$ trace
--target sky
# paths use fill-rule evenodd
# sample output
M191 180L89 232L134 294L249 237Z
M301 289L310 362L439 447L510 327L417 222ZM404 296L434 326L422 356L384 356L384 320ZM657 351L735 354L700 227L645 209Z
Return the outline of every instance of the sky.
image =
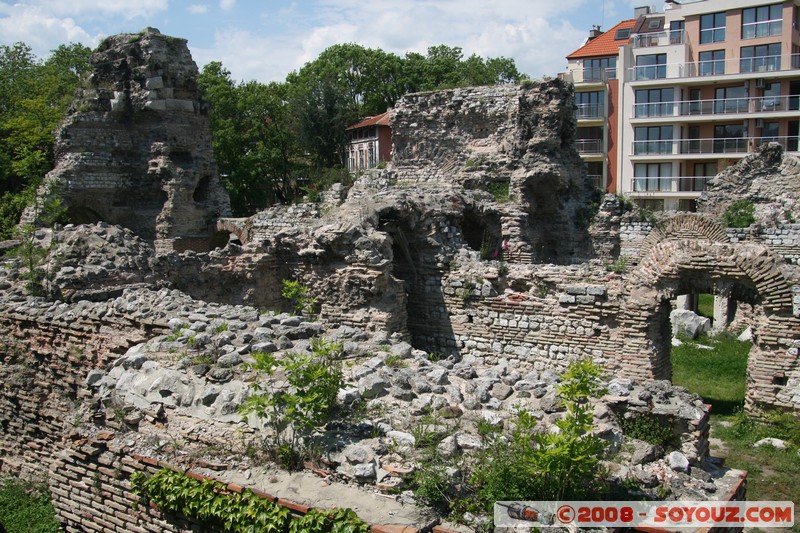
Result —
M519 70L532 77L554 76L566 68L565 56L579 47L595 23L606 30L621 20L633 17L633 6L651 4L646 0L395 0L297 0L19 0L15 2L0 1L0 44L8 45L21 41L30 46L38 57L44 58L59 45L77 41L94 49L104 37L120 33L135 33L147 27L156 27L164 34L187 39L191 53L199 68L211 61L220 61L236 81L283 81L288 73L315 59L327 47L340 43L354 43L402 55L408 52L425 53L429 46L441 44L461 47L466 57L474 53L483 57L508 57L514 59Z

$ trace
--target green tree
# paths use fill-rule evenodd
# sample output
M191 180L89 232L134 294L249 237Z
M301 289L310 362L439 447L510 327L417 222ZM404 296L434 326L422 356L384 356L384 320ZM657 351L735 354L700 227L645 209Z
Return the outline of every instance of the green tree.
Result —
M47 172L52 168L54 161L54 132L63 119L83 74L88 71L90 50L79 44L63 45L54 50L46 61L41 61L36 58L29 47L22 42L11 46L0 46L0 196L0 238L10 236L23 208L33 200L36 189Z
M239 84L234 83L229 72L218 62L211 62L204 67L198 79L202 97L211 104L210 119L214 139L213 148L223 182L231 197L232 209L237 216L249 215L277 201L290 201L296 194L296 176L301 165L298 161L298 147L288 100L288 88L286 84L275 83L265 84L253 81Z

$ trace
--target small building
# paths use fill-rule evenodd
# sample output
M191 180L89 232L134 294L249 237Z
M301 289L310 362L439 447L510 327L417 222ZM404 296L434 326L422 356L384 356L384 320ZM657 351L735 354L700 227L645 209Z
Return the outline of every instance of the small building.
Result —
M389 123L391 116L391 110L382 114L364 119L346 129L348 139L346 159L348 170L353 173L376 167L379 163L388 161L391 156L392 135Z

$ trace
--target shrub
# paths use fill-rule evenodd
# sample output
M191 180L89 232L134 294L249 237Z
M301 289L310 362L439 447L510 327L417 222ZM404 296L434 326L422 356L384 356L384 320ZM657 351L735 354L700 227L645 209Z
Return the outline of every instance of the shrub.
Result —
M605 444L599 437L589 434L593 428L592 407L587 398L601 396L606 393L599 381L601 369L591 361L583 360L571 364L563 376L558 388L558 394L566 410L564 417L555 423L560 431L555 433L537 428L538 420L527 410L519 410L509 437L505 437L498 426L484 425L484 446L480 451L470 480L476 488L477 497L483 510L490 511L495 501L510 500L550 500L579 499L596 496L599 486L599 463Z
M0 522L9 532L18 531L34 531L42 533L55 532L60 530L51 501L49 493L46 486L36 485L11 478L0 481Z
M315 313L316 299L308 294L309 290L297 280L282 280L282 287L281 296L291 302L294 310L298 314L304 314L312 317Z
M272 452L279 463L288 468L294 468L300 464L314 431L329 421L336 402L337 393L344 383L340 360L342 348L340 344L314 338L311 354L291 353L279 360L272 353L256 352L252 354L254 361L250 366L256 373L256 384L252 386L254 392L241 407L241 414L254 414L265 421L273 432Z
M632 417L623 419L621 425L625 436L641 440L651 444L665 446L669 444L673 437L671 429L662 425L658 419L645 415L637 415Z
M737 228L747 228L755 222L755 206L750 200L742 199L730 204L723 213L723 220L726 227Z

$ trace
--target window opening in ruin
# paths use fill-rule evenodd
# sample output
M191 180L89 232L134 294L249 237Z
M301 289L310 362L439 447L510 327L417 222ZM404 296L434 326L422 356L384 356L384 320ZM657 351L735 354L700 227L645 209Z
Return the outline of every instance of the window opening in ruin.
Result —
M103 217L94 210L86 206L71 206L67 208L66 214L66 218L69 223L76 224L94 224L103 221Z
M211 250L225 247L231 239L231 235L229 232L219 231L213 234L211 238L209 246Z
M679 284L686 292L670 300L664 300L657 320L661 322L664 335L669 336L669 342L663 342L663 337L656 340L663 358L655 364L657 368L669 368L671 381L702 395L705 401L714 405L714 413L728 414L741 407L743 402L730 400L726 395L732 394L739 386L743 392L746 388L745 353L747 346L734 339L750 324L754 322L754 310L759 299L756 289L746 281L712 280L708 273L682 273ZM725 384L715 385L708 373L721 376ZM665 365L667 354L670 363Z
M382 214L378 227L392 239L392 276L402 283L403 297L398 298L398 302L404 302L406 307L394 311L403 319L413 347L430 353L449 354L457 352L449 315L442 288L442 271L437 266L436 255L438 250L427 241L426 234L415 230L405 217L396 212Z
M199 203L204 202L208 200L210 181L210 176L203 176L199 181L195 189L193 194L193 198L194 202Z
M481 216L473 211L466 211L460 224L461 228L462 237L467 246L474 251L480 252L482 259L490 259L490 251L495 248L502 238L499 217L488 215Z

